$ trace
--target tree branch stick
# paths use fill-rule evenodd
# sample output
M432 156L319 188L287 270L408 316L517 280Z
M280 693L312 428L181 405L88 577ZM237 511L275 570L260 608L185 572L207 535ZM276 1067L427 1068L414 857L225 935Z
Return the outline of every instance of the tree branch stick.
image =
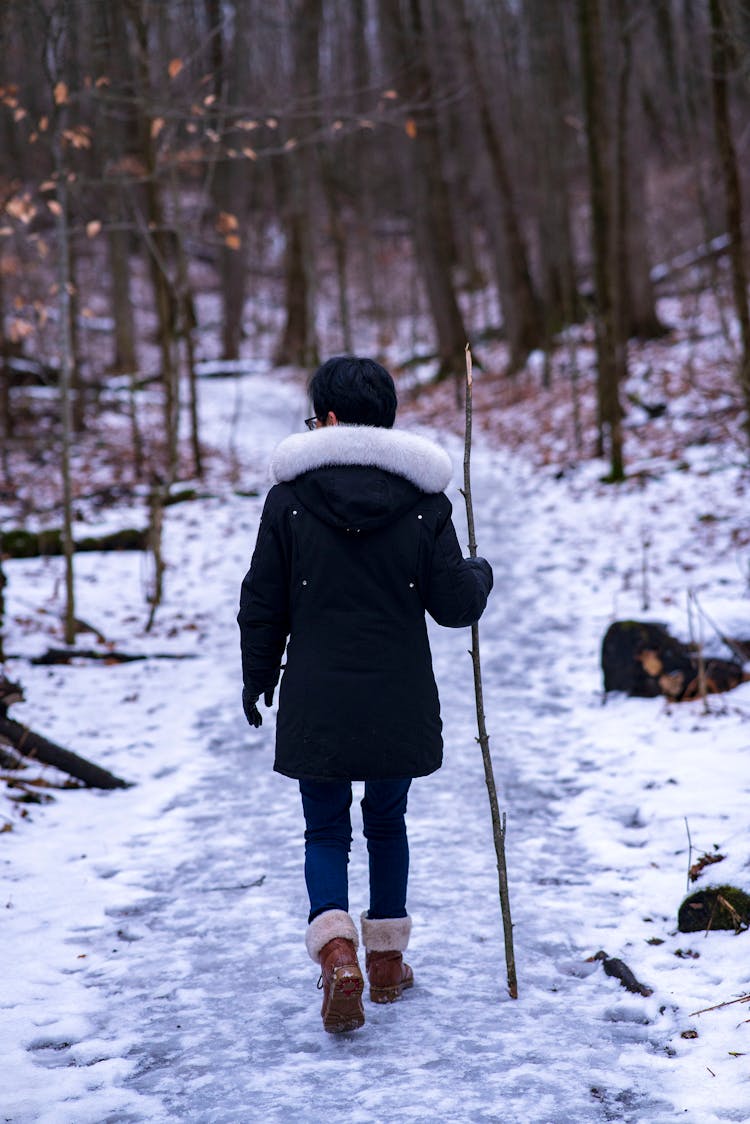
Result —
M497 863L500 901L503 924L508 991L511 998L518 999L518 993L505 852L506 814L500 815L484 710L478 624L474 623L471 630L472 642L471 654L473 666L479 744L481 749L490 807ZM465 404L466 420L463 468L464 482L463 494L466 506L470 555L473 559L477 554L470 474L470 466L472 427L472 364L470 347L466 344L466 393Z

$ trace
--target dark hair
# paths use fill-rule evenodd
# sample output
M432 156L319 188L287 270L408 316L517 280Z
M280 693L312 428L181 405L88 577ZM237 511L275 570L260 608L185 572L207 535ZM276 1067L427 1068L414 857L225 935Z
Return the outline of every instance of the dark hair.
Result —
M309 391L316 417L323 422L331 410L341 423L375 426L389 428L393 426L397 407L397 397L393 379L387 370L372 359L350 356L337 356L329 359L316 371L311 380Z

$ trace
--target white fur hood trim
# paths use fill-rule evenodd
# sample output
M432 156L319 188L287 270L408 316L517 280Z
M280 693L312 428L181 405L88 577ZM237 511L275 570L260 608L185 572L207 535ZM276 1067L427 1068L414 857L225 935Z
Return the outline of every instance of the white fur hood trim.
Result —
M452 476L452 465L448 454L437 445L423 437L402 431L378 427L338 425L322 427L311 432L295 434L284 439L273 453L270 468L271 478L275 483L291 481L301 474L317 468L343 465L372 466L405 478L424 492L437 494L445 490Z

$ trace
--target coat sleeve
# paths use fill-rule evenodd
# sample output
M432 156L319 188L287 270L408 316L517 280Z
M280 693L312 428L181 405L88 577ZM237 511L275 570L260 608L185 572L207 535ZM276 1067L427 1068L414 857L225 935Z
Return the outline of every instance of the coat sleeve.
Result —
M238 618L241 646L243 684L249 694L255 698L276 687L279 678L281 661L289 631L289 612L290 550L284 524L285 505L280 494L281 490L278 486L270 491L265 503L250 568L242 581Z
M438 624L450 627L466 627L476 622L484 611L488 597L493 585L493 575L491 565L483 558L463 558L451 516L452 508L448 498L442 495L434 544L428 564L423 596L426 609Z

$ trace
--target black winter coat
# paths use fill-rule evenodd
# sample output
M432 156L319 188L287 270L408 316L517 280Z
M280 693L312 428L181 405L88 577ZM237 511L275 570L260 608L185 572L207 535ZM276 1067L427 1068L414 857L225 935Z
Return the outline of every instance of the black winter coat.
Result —
M251 565L242 585L239 616L244 687L255 698L276 686L287 638L286 664L280 690L276 736L275 770L291 777L358 780L422 776L439 769L442 761L441 720L425 620L425 610L441 625L464 628L479 619L492 586L492 570L484 559L463 559L451 518L451 503L442 492L451 476L450 460L440 448L420 437L396 430L334 426L287 438L274 453L271 473L278 482L267 495Z

